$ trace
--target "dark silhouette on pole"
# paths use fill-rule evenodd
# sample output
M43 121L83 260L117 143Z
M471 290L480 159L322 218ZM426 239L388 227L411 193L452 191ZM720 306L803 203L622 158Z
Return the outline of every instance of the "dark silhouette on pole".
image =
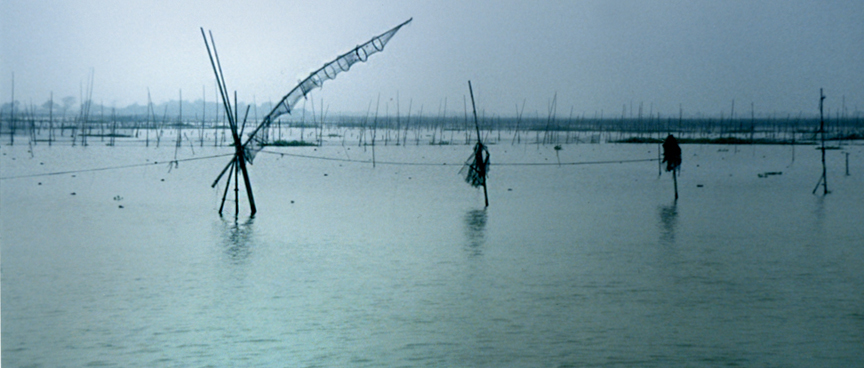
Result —
M682 160L682 154L681 149L677 141L673 135L669 134L662 145L663 149L663 158L662 162L666 162L666 171L671 171L672 173L676 200L678 199L677 178L677 171L681 164Z
M466 177L465 181L475 187L482 186L484 191L485 207L489 206L486 178L489 167L489 154L488 150L481 140L481 134L477 117L475 101L473 94L473 89L470 81L468 81L470 96L471 94L473 112L477 137L477 142L474 148L474 153L469 157L460 173L467 171Z

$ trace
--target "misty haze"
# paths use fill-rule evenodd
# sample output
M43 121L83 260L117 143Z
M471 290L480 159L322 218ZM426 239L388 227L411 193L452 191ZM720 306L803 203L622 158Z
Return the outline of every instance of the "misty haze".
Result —
M129 4L91 0L71 3L39 0L0 2L0 250L2 254L2 366L16 367L107 366L346 366L591 367L750 366L851 367L864 361L864 74L864 5L856 1L727 2L586 1L574 2L252 2L223 5L200 1Z

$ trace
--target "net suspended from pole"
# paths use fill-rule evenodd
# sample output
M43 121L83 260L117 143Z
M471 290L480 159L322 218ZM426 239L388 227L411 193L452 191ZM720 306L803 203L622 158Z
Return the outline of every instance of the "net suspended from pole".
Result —
M666 162L666 171L672 171L676 169L681 165L682 161L682 154L681 149L677 141L673 135L669 134L668 136L662 145L663 149L663 155L664 157L662 162Z
M459 174L465 174L465 181L474 187L478 187L483 186L490 167L489 154L488 150L485 145L478 141L474 147L474 152L466 161Z
M367 61L370 55L383 51L385 46L400 28L411 22L414 18L410 19L387 31L373 38L369 41L340 56L309 75L280 100L254 131L250 133L246 143L244 142L245 158L251 163L255 156L264 146L266 142L263 137L255 137L260 130L265 130L279 117L284 114L290 114L297 102L306 97L313 89L322 87L324 82L335 78L339 73L348 71L353 64Z

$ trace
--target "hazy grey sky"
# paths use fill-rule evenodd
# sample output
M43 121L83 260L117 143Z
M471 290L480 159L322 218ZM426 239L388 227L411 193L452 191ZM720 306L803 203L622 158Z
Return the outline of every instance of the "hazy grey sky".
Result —
M53 90L55 99L70 95L76 98L92 67L95 71L93 100L120 107L135 102L146 104L148 86L156 103L176 98L181 88L185 100L200 99L205 87L208 101L214 100L214 82L199 26L214 32L229 89L238 91L241 100L277 101L301 79L328 61L413 16L414 21L393 38L384 51L329 82L313 94L317 102L323 97L330 110L361 112L381 93L381 111L395 112L395 97L398 90L403 115L411 99L415 115L422 104L424 114L436 114L445 97L450 111L461 115L469 78L474 85L479 108L490 114L515 115L515 106L527 99L525 115L544 114L553 94L558 93L558 117L568 115L572 105L576 114L620 116L623 105L643 103L646 115L652 103L654 112L677 116L679 103L687 114L728 115L734 98L736 114L749 116L751 101L760 113L817 113L819 88L825 88L827 107L837 110L844 95L848 112L864 109L864 1L488 1L219 1L1 0L0 5L0 60L0 102L9 102L14 71L16 100L42 104Z

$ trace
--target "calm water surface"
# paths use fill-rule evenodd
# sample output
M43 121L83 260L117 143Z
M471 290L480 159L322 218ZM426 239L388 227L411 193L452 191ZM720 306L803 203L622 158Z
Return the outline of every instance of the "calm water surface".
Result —
M217 216L221 188L208 187L228 158L184 162L168 171L174 148L36 147L31 158L26 146L2 146L1 177L160 161L148 167L0 180L0 241L2 245L2 364L9 367L134 366L658 366L856 366L864 361L864 150L860 145L829 152L829 196L810 194L821 173L818 151L799 145L793 162L790 147L684 146L684 166L679 182L680 200L674 201L670 174L658 175L656 162L568 166L498 166L494 163L557 162L552 147L504 144L491 146L490 208L484 210L482 192L467 185L457 173L471 146L376 147L377 160L442 163L434 166L372 165L261 154L250 169L259 213L251 219L242 197L240 218ZM562 162L655 158L656 145L567 144L559 154ZM283 152L363 160L372 156L360 147L286 148ZM196 148L195 156L186 148L180 156L197 157L225 153L228 149ZM845 176L844 153L849 151L851 176ZM783 171L782 175L758 178L765 171Z

